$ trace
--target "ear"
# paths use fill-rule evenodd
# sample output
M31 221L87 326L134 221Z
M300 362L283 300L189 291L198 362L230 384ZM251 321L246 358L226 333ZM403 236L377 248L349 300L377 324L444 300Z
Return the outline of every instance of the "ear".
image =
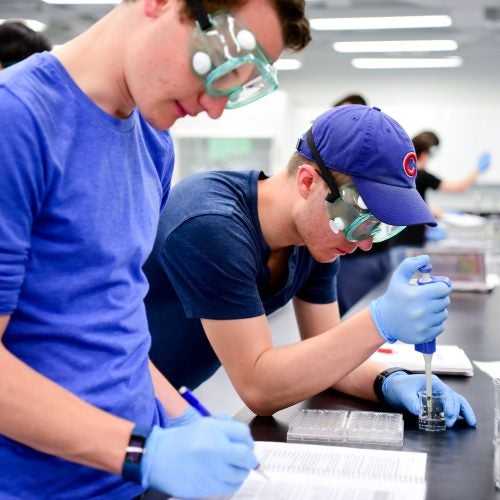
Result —
M299 166L297 171L296 178L296 183L297 189L299 193L302 197L307 198L318 184L318 182L322 180L319 174L313 166L309 164L304 164Z
M172 0L144 0L144 12L147 17L155 18L160 16L164 11L167 7L174 3Z

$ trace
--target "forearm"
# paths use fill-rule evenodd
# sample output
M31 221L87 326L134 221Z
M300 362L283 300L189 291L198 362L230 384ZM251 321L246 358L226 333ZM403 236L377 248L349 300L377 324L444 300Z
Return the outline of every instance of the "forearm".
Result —
M378 374L385 370L387 366L374 362L368 359L358 367L334 385L333 388L341 392L365 399L374 401L378 401L374 391L374 382Z
M271 414L278 410L296 403L337 384L369 357L383 342L372 321L368 309L366 309L322 334L295 344L263 351L247 380L235 385L245 403L257 414ZM361 397L373 398L372 387L373 379L367 383L370 387L356 393L354 384L343 381L343 385L353 393ZM370 376L366 375L366 381Z
M165 410L170 417L176 417L182 414L188 408L188 403L180 396L178 392L154 365L150 360L149 365L155 391L155 395L162 404Z
M33 370L14 356L2 346L0 346L0 426L0 433L37 450L75 462L114 473L121 473L125 451L134 423L107 413L81 400L71 393Z
M465 177L461 179L455 180L443 180L439 186L439 190L449 192L462 192L468 189L474 185L480 173L476 170L474 170Z

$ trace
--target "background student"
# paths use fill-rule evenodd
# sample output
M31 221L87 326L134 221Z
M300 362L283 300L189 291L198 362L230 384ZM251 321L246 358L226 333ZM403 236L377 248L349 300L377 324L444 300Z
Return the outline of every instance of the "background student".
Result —
M174 186L161 220L154 250L144 269L150 284L146 304L152 339L151 359L175 386L187 384L195 388L223 365L238 394L253 412L266 416L329 388L374 401L377 397L395 407L418 413L418 392L425 384L423 375L411 375L400 369L389 370L367 358L385 341L421 342L441 334L447 314L449 287L440 282L418 288L409 284L412 274L429 261L427 255L405 260L395 271L386 292L361 312L340 322L336 288L338 257L358 249L369 250L375 240L391 237L406 225L420 223L435 224L433 217L415 188L416 158L410 138L396 122L376 108L364 106L343 106L331 109L316 119L309 133L302 137L286 168L269 178L259 171L235 172L208 172L188 176ZM296 343L274 348L267 316L292 300L301 337ZM433 386L447 392L446 419L450 427L461 413L470 425L476 425L470 404L435 377Z
M27 58L32 54L51 50L51 44L47 37L33 30L20 21L12 20L7 20L0 24L0 70L8 67Z
M416 188L424 200L426 200L426 194L429 189L437 190L447 192L464 192L475 184L480 175L489 169L491 162L491 157L489 153L484 153L479 157L477 165L469 174L458 179L448 179L444 180L428 171L429 160L435 155L440 142L438 136L433 131L427 130L421 132L413 137L412 141L414 145L417 156L417 167ZM426 227L423 225L415 225L402 232L393 239L392 246L402 246L423 247L426 241ZM437 207L431 207L431 210L435 217L439 218L443 215L441 210ZM399 253L399 249L393 252Z
M369 292L388 277L392 269L390 249L392 239L390 239L373 244L371 248L366 250L362 250L358 249L351 253L339 257L340 263L339 270L337 276L337 298L340 315L342 316L357 302ZM349 104L354 104L367 105L366 99L359 94L349 94L333 104L334 107Z
M276 89L277 79L271 64L285 47L300 49L310 40L303 0L255 0L241 1L125 0L84 33L50 53L37 54L0 72L0 186L0 408L0 492L5 498L130 499L150 487L181 497L201 496L235 490L256 464L249 428L238 421L199 417L148 360L150 341L143 301L148 285L141 269L153 245L159 215L169 191L174 160L172 140L167 129L180 118L205 112L212 118L219 118L226 107L242 106ZM242 50L236 42L239 33L247 45ZM215 14L209 19L203 5Z

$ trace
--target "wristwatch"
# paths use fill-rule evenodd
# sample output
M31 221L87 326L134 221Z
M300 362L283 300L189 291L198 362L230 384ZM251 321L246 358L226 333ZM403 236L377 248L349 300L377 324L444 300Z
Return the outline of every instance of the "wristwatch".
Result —
M125 456L122 471L122 477L127 480L140 484L142 484L142 476L141 463L146 447L146 443L147 439L150 434L152 429L148 427L135 426L130 437L130 439L125 451Z
M382 387L385 380L388 376L395 372L400 371L404 372L407 374L411 374L411 372L403 368L399 367L392 367L394 368L389 368L379 373L376 377L374 381L373 388L378 400L382 403L386 404L387 403L383 394Z

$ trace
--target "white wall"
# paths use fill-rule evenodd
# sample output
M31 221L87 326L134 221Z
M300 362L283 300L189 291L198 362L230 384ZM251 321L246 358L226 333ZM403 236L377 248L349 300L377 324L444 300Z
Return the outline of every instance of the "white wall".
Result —
M441 141L440 152L429 168L443 178L465 175L474 167L480 154L484 151L490 151L493 156L492 168L481 179L481 183L500 182L500 88L497 81L489 81L487 76L470 81L454 79L453 70L437 70L435 78L431 70L424 73L394 71L378 72L373 76L360 70L360 78L339 78L331 82L313 78L295 81L283 77L281 88L288 92L293 109L294 136L303 129L305 124L344 95L355 92L364 95L370 104L377 106L400 122L411 136L425 129L435 130Z
M425 72L393 70L373 72L360 70L348 72L347 76L340 75L329 82L319 76L292 74L288 72L280 73L280 91L246 107L235 110L227 110L220 120L211 120L204 114L197 117L180 120L172 129L173 137L222 135L229 136L275 137L275 145L270 166L255 166L274 173L284 166L293 150L297 139L308 127L311 121L319 114L328 109L333 102L347 94L355 92L364 95L371 105L377 106L400 122L411 136L425 129L433 129L441 139L440 152L429 168L443 178L460 177L475 167L479 155L484 151L490 151L493 156L492 168L480 179L481 183L500 183L500 96L499 83L482 74L473 80L457 79L453 69L443 70L429 70Z

